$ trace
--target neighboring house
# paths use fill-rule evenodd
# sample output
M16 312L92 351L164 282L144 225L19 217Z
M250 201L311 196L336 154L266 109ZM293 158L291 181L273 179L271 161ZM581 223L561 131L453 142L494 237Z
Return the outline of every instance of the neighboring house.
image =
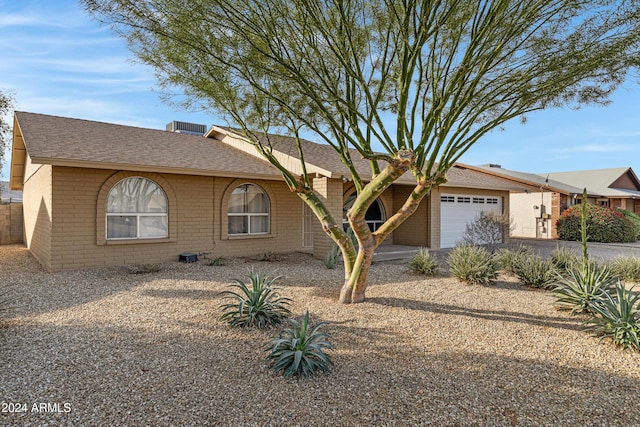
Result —
M257 255L269 252L310 251L317 257L324 257L330 250L332 243L304 203L286 185L277 169L261 158L250 144L229 128L213 127L203 136L192 135L193 125L184 133L148 129L16 111L14 120L10 186L12 190L23 190L24 240L31 253L50 271L104 266L173 261L183 252L207 253L213 256ZM421 246L436 248L453 246L460 238L466 226L482 209L503 213L509 211L509 192L522 192L536 187L473 168L457 164L448 172L448 182L432 192L421 204L417 212L396 230L386 244ZM313 177L314 191L323 198L335 217L340 218L348 208L354 190L345 167L336 158L330 146L304 141L306 168ZM415 183L408 174L402 177L377 200L366 215L372 230L403 205ZM291 137L275 137L274 148L281 160L294 168L299 167ZM358 159L356 166L365 176L369 162Z
M504 177L509 177L535 183L538 187L538 191L510 194L510 211L512 223L511 237L558 238L556 222L563 210L573 205L581 202L583 189L587 188L588 202L608 207L624 209L640 213L640 182L631 168L620 168L536 174L503 169L500 165L491 164L478 167Z
M12 191L8 188L10 188L10 183L7 181L0 181L0 204L17 203L22 203L22 191Z
M586 187L589 193L596 195L595 200L596 204L608 207L628 210L640 214L640 181L634 172L630 167L623 167L619 168L614 168L590 170L567 172L553 172L548 174L550 178L564 183L582 188Z

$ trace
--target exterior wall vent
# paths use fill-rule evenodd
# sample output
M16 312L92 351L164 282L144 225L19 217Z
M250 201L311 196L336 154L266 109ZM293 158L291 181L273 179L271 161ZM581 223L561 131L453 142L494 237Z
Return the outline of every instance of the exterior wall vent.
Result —
M166 125L166 130L179 133L203 136L207 130L207 126L202 124L198 124L179 121L172 121Z

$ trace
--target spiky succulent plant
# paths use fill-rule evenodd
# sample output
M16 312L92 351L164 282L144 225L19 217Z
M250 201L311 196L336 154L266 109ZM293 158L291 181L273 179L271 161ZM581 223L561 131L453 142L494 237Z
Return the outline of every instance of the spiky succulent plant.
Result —
M288 307L291 300L280 295L277 288L273 287L274 282L281 276L272 277L268 274L259 273L251 270L249 274L251 284L249 286L239 279L234 279L235 283L230 285L238 290L226 290L221 294L232 301L221 305L223 312L220 318L232 326L249 327L253 326L262 329L279 324L284 319L288 317L291 313Z
M280 335L269 342L267 360L271 362L276 372L281 372L284 377L301 376L309 377L328 370L332 363L330 356L326 354L324 350L333 348L330 335L320 330L327 322L320 322L311 328L308 309L305 315L300 322L290 318L291 327L284 330Z
M640 293L635 292L631 289L626 289L622 283L619 281L612 293L606 293L602 301L594 306L594 317L585 322L586 329L602 339L611 338L615 345L621 346L626 349L640 350Z

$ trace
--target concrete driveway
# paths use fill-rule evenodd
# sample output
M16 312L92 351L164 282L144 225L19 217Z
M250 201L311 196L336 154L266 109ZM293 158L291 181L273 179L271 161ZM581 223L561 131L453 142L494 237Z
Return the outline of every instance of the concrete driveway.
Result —
M588 242L588 252L590 258L608 260L618 256L633 257L640 257L640 241L629 243L602 243ZM579 255L582 250L581 242L539 239L515 238L511 238L506 245L510 247L517 246L521 244L529 246L542 255L549 256L558 247L565 247L573 250Z

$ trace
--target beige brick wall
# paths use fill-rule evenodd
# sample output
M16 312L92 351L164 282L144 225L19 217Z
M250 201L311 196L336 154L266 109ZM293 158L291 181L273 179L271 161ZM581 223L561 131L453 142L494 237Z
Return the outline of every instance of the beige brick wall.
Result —
M331 179L323 177L313 179L313 188L332 215L335 221L341 224L342 218L342 212L344 204L343 199L344 187L341 180ZM330 238L322 229L318 220L314 221L314 244L313 255L317 258L323 258L332 250L333 242Z
M429 196L426 196L422 201L414 214L408 218L394 231L393 244L403 245L427 247L429 243L429 200ZM413 186L394 186L394 211L396 212L401 208L412 192L414 188Z
M253 255L269 252L284 252L301 249L301 225L302 207L296 195L290 192L284 183L272 181L252 181L165 174L121 172L106 170L54 167L53 172L53 225L51 233L52 256L50 264L44 266L53 271L104 266L176 261L181 252L209 252L213 256L230 256ZM155 241L107 241L104 237L105 197L101 198L117 181L130 176L142 176L153 180L163 187L169 201L169 238ZM266 236L245 237L237 238L226 234L226 206L223 202L237 185L248 182L260 185L269 195L271 207L271 233ZM25 200L31 198L31 192L25 192Z
M33 168L27 180L23 185L23 202L24 242L36 259L47 269L51 269L51 257L52 251L51 244L52 226L51 228L52 212L52 190L51 183L52 167L47 164L38 168Z
M0 245L23 243L23 209L22 204L19 203L15 204L0 204Z

